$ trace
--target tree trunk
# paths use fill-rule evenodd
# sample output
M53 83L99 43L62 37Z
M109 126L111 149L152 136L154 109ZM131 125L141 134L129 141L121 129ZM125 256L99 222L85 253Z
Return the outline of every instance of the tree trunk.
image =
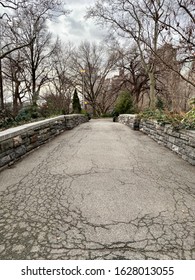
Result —
M0 106L2 111L5 107L4 104L4 99L3 88L3 84L2 69L2 62L0 58Z
M37 100L36 85L36 72L33 68L32 70L32 105L36 107L37 105Z
M95 102L92 104L93 116L94 117L98 116L97 115L96 105Z
M15 84L15 90L13 98L13 113L15 117L18 113L19 109L18 99L19 101L19 91L20 81L16 81Z
M149 72L150 88L150 108L151 110L155 110L156 97L155 86L155 82L154 71L150 71L152 72Z

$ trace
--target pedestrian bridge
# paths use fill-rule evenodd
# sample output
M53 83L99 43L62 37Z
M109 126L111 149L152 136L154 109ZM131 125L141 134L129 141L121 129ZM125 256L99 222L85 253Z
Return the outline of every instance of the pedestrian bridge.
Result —
M71 130L67 129L57 137L41 146L37 146L33 153L30 153L15 164L1 170L0 175L0 259L167 259L195 259L195 230L194 226L195 210L195 177L194 166L185 161L165 147L159 145L149 137L141 132L132 130L127 126L120 123L114 123L109 119L101 119L85 122ZM23 131L20 138L14 140L15 148L21 147L21 140L25 139L29 145L29 140L25 138L27 132ZM37 139L44 139L43 134L50 133L45 126L45 132L41 134L37 132ZM29 129L29 137L33 137L32 133L39 128ZM13 138L19 137L15 134Z

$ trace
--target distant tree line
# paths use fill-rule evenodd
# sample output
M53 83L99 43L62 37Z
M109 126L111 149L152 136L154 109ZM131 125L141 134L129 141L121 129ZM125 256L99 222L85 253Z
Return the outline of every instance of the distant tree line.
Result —
M148 0L131 1L125 0L98 0L87 12L87 18L93 18L99 24L108 28L108 36L105 44L92 43L85 41L76 46L70 43L62 43L59 38L54 38L48 29L48 22L62 15L66 16L69 12L65 7L63 0L22 0L18 1L6 0L0 0L1 11L0 19L0 117L11 117L15 118L24 113L24 108L27 103L30 107L30 111L35 117L40 114L44 116L63 113L67 114L73 112L71 107L73 94L77 90L83 109L89 109L94 116L100 116L111 112L121 92L128 92L134 110L138 111L148 105L152 111L159 106L175 111L186 111L188 107L188 100L193 95L195 84L195 1L191 0L160 0L156 1ZM39 113L35 113L39 107Z
M136 103L142 95L141 91L145 91L145 80L149 86L148 95L150 108L155 110L157 98L162 98L168 106L170 110L185 110L190 96L194 92L195 84L195 11L195 0L160 0L156 1L148 0L98 0L93 7L88 10L87 17L95 19L98 24L109 27L110 33L110 38L117 47L121 48L122 64L126 70L130 71L129 81L136 96ZM166 86L169 79L169 87ZM166 91L162 90L165 85Z

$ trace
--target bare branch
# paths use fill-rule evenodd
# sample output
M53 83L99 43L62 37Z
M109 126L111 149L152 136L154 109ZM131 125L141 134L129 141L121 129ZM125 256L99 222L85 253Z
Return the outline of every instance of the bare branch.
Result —
M10 50L9 50L0 56L0 59L2 59L6 57L13 52L21 49L29 46L31 43L29 43L27 44L15 47Z
M182 8L184 11L185 9L185 11L189 16L193 22L194 24L195 22L195 15L193 15L193 14L187 6L185 2L183 4L183 0L177 0L177 2L180 8ZM193 6L194 8L195 5L195 1L192 1L192 3L190 3L192 8ZM195 11L195 9L193 8L193 11Z

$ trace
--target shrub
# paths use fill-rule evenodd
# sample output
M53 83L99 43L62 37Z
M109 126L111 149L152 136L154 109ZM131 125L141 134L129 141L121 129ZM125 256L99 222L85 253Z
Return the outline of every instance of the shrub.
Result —
M81 113L81 107L79 98L77 92L77 90L75 89L72 103L73 109L73 113L79 113L77 114Z
M69 98L62 94L54 94L51 92L52 93L47 93L44 97L45 103L41 105L40 109L39 107L40 112L43 117L48 117L56 115L68 114L69 112L70 102L71 102Z
M195 108L193 108L188 112L187 112L181 122L184 128L189 129L195 130Z
M190 99L189 103L193 110L194 107L195 109L195 97L194 97Z
M166 115L163 111L159 110L158 109L154 111L148 108L149 109L146 109L142 112L139 114L139 117L145 120L150 119L154 119L158 121L158 122L163 124L168 123L170 123L170 119L169 121Z
M113 114L111 113L103 113L105 114L101 114L101 118L112 118L113 116Z
M116 102L115 107L114 109L115 113L122 114L129 114L134 113L133 99L131 95L128 91L124 91L126 92L122 92L119 96Z
M14 118L11 112L10 108L6 108L8 107L4 108L6 109L0 110L0 129L2 128L6 128L10 126L10 123L14 121Z
M164 104L162 100L158 95L157 97L156 104L156 108L160 110L163 110L164 108Z
M27 106L21 109L18 114L15 118L15 120L16 122L29 121L32 119L35 119L40 117L41 116L38 110L38 108L39 107L30 105L28 106Z
M89 121L91 118L90 112L89 114L86 110L85 110L82 109L80 113L88 117Z
M195 108L192 108L189 112L184 115L181 112L180 114L172 112L168 112L160 110L151 111L150 109L147 109L143 111L143 112L139 114L139 117L145 120L150 119L158 120L157 121L160 125L171 124L172 126L175 130L186 129L191 129L191 130L195 129Z

